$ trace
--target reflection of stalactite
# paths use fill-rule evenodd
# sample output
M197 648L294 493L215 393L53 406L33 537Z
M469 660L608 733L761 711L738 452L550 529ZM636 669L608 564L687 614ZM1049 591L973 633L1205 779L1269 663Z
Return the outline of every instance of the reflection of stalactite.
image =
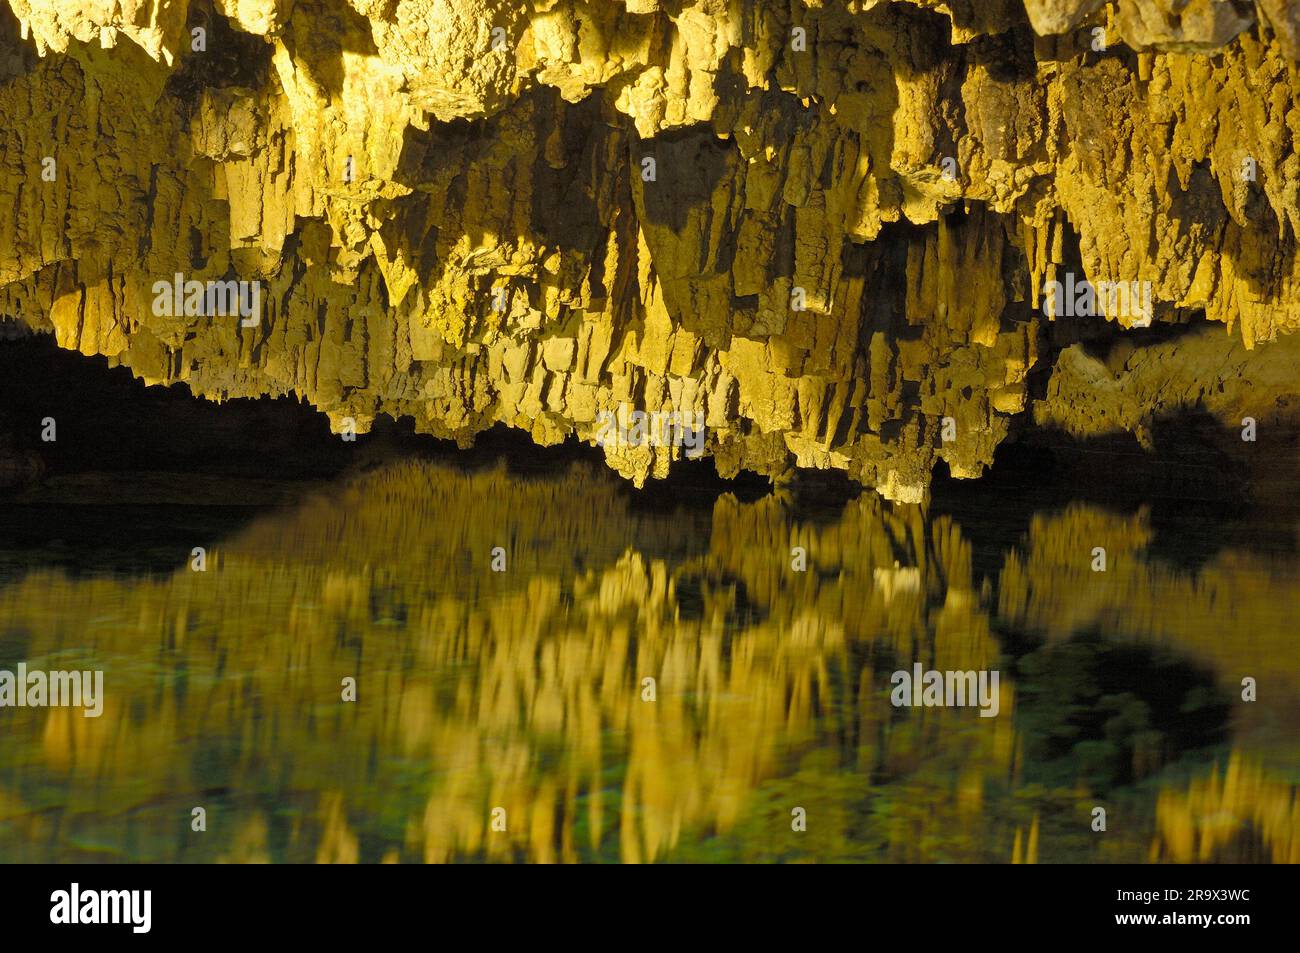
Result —
M1023 829L1017 825L1014 836L1011 860L1011 864L1036 864L1038 860L1039 817L1036 813L1030 826L1026 845L1022 846Z
M1300 679L1300 656L1294 650L1294 625L1282 607L1292 604L1300 587L1300 562L1282 562L1230 549L1219 554L1193 574L1150 557L1145 550L1154 536L1145 513L1126 518L1076 504L1059 515L1034 517L1024 550L1010 552L1000 577L998 615L1009 624L1059 639L1092 629L1104 631L1108 638L1170 647L1215 670L1231 686L1247 673L1285 693ZM1091 568L1093 547L1106 549L1106 571L1094 572Z
M1192 780L1184 794L1172 789L1162 790L1157 803L1158 832L1151 849L1152 859L1184 863L1216 861L1234 863L1263 860L1279 863L1300 864L1300 806L1295 785L1269 776L1258 762L1234 750L1222 775L1216 770L1205 777Z
M775 496L748 505L723 495L708 520L686 511L647 516L628 509L613 477L513 478L495 470L467 476L422 463L374 471L295 509L264 517L213 551L208 571L160 578L73 577L38 570L0 589L0 620L8 630L30 634L29 657L56 658L74 645L106 669L107 700L99 720L67 710L16 710L0 745L0 764L17 766L63 793L58 838L144 852L145 859L310 860L656 860L709 835L751 829L773 784L788 794L770 830L789 829L789 806L833 791L810 809L815 831L839 830L842 841L866 831L881 856L900 861L1003 859L1012 826L997 817L1014 774L1016 689L1004 672L1000 718L982 719L972 709L893 709L888 698L888 673L915 661L942 669L985 669L1000 664L988 607L973 587L970 545L952 521L866 495L847 504L837 521L799 522ZM24 834L11 855L37 859L53 837L32 788L0 776L0 815ZM184 817L214 789L232 792L210 812L235 838L176 841L158 817ZM918 569L920 586L888 597L874 585L875 570L897 563ZM1032 549L1021 577L1034 580L1033 606L1055 577L1042 571ZM1027 827L1026 858L1038 856L1039 824L1016 807L1016 829ZM508 546L509 572L491 573L487 553L497 544ZM359 701L342 704L338 686L345 675L358 678ZM295 822L282 831L263 793L293 812ZM793 545L808 549L808 572L790 568ZM656 678L656 700L642 700L644 677ZM504 830L490 828L492 809L503 808Z

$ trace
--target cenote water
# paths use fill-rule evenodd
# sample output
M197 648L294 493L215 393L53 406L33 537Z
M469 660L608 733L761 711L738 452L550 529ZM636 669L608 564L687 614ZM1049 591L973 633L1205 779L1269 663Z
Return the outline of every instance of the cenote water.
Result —
M1108 493L1100 476L1123 459L1100 454L1098 479L1043 481L1041 460L1011 453L984 482L940 482L928 506L896 505L828 479L722 482L702 465L640 492L578 450L540 450L496 439L469 453L413 438L366 438L344 449L320 427L298 443L247 422L253 411L205 406L191 413L190 448L178 457L150 437L163 410L136 405L142 391L112 375L103 418L59 437L97 442L94 454L56 458L43 478L8 494L0 510L0 667L103 670L105 689L100 718L72 708L8 708L0 741L0 857L8 861L350 862L523 861L1208 861L1300 859L1295 803L1298 649L1295 608L1300 581L1295 512L1256 504L1205 507L1185 489L1154 498ZM978 707L895 707L891 673L924 669L999 671L998 716L982 718ZM334 465L328 478L308 481L291 471L319 440ZM1255 678L1257 701L1242 701L1242 679ZM1094 546L1106 549L1105 572L1092 569Z

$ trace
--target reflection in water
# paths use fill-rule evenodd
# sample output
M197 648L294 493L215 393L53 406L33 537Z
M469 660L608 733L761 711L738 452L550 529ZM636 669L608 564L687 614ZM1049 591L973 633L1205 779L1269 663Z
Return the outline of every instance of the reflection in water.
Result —
M290 507L266 513L208 552L206 572L189 571L189 546L177 547L174 573L12 572L0 588L0 667L103 668L107 698L98 720L71 709L0 709L0 856L7 860L283 861L878 860L907 861L1298 861L1293 690L1300 667L1290 608L1300 590L1300 561L1224 550L1191 574L1149 556L1146 519L1080 506L1037 515L994 579L974 578L971 544L954 518L864 495L813 519L783 493L744 503L726 494L707 507L637 505L614 477L577 468L561 476L523 477L498 469L475 473L409 460L365 473ZM918 662L937 670L1001 669L999 717L981 719L977 708L892 708L889 676ZM1240 702L1240 680L1257 678L1259 702ZM1090 570L1095 546L1107 548L1107 572ZM206 808L206 832L191 830L194 807ZM356 678L357 701L342 701L342 681ZM506 550L506 572L490 570L496 546ZM1107 809L1107 831L1093 831L1095 807ZM792 831L793 809L806 811L806 831Z

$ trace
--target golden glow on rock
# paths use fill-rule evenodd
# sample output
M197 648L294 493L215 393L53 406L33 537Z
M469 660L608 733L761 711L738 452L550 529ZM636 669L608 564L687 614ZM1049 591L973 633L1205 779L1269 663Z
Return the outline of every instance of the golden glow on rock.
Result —
M1227 326L1248 350L1300 328L1300 276L1295 253L1297 169L1289 148L1299 82L1293 16L1270 0L1259 19L1240 5L1084 2L1047 0L1021 4L981 2L952 21L948 3L664 4L651 0L526 5L502 0L403 0L395 4L222 0L207 4L9 2L0 36L14 51L0 67L0 207L14 210L0 225L0 312L55 334L60 346L110 357L149 382L183 381L204 397L298 394L335 420L411 417L419 429L462 442L501 422L549 446L571 435L594 444L598 414L619 408L706 415L709 452L724 474L832 467L900 502L922 500L939 460L957 477L980 476L1016 418L1030 413L1028 386L1051 328L1040 310L1045 284L1065 277L1149 286L1158 323L1203 320ZM265 310L255 327L208 317L154 315L149 305L152 282L175 275L261 281ZM638 483L666 474L680 447L607 447L609 466ZM1211 388L1220 362L1207 352L1196 378ZM957 440L939 436L944 418L955 420ZM1134 324L1104 310L1090 320ZM1087 414L1077 401L1055 415Z

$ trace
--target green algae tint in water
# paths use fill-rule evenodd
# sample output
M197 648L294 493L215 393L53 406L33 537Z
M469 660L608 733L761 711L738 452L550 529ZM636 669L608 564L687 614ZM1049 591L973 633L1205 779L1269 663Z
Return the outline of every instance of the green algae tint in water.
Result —
M905 861L1300 861L1295 812L1297 647L1289 610L1300 593L1300 563L1293 555L1208 547L1187 567L1156 556L1148 520L1078 503L1017 515L1024 528L976 574L970 533L953 517L864 495L813 512L786 492L744 503L730 495L646 504L611 475L589 467L529 476L408 460L299 492L248 482L206 488L226 509L180 505L195 489L138 488L126 502L85 476L15 500L1 517L0 666L102 669L105 707L98 719L71 708L6 708L0 742L0 855L6 861ZM981 719L978 707L893 707L890 675L918 663L931 670L999 670L998 716ZM1258 702L1240 701L1242 678L1257 679ZM1092 547L1107 549L1107 571L1091 571ZM205 572L191 570L191 547L206 548ZM505 572L492 572L494 547L505 549ZM63 513L57 541L46 516Z

